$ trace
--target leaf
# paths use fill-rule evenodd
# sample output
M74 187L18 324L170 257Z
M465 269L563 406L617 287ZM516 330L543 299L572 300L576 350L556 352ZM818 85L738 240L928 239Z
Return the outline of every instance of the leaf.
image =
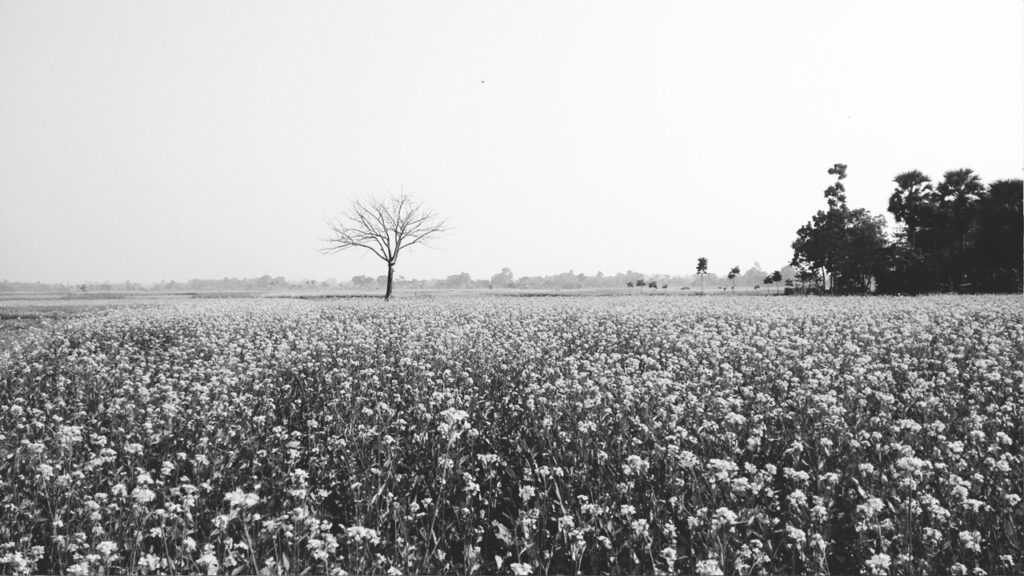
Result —
M496 555L495 554L494 558L498 569L500 570L503 564L503 560L500 556Z
M387 484L385 483L380 486L380 487L375 494L371 499L370 502L371 505L374 504L381 495L383 492Z

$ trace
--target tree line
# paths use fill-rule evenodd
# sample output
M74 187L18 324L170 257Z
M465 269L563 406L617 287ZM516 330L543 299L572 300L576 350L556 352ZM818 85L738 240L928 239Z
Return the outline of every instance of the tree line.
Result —
M846 164L835 164L827 171L837 179L823 192L827 204L797 231L792 262L799 280L812 290L834 293L861 293L916 294L938 292L1019 292L1024 289L1024 183L1019 179L994 181L986 185L978 174L968 168L947 171L940 182L935 183L918 169L900 173L893 180L896 186L889 199L888 209L899 226L892 235L887 234L885 218L861 208L850 208L843 184L847 170Z

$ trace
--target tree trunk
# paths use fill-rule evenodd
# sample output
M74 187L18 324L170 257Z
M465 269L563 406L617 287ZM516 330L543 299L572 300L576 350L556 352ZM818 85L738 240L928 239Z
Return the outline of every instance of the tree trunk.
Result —
M961 230L960 237L960 249L958 277L958 281L959 285L957 289L957 293L962 292L965 281L966 262L965 253L965 232Z
M388 267L387 284L386 289L386 293L384 297L385 301L389 300L392 294L393 278L393 269L394 265L389 262Z

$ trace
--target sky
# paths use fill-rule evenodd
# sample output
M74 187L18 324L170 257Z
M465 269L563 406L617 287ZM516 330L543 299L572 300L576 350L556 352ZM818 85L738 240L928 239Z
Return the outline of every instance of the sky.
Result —
M939 181L946 170L970 166L986 181L1021 177L1024 170L1024 3L1019 0L790 2L416 1L114 1L0 0L0 279L45 282L156 281L265 275L319 280L385 273L385 266L369 253L322 254L325 218L342 213L353 199L405 192L448 218L452 229L431 248L415 247L401 257L395 274L409 278L438 278L463 272L485 279L507 266L516 276L627 271L688 275L705 255L711 272L725 274L731 266L778 268L789 262L795 231L823 206L832 163L848 163L848 203L883 214L897 173L917 168Z

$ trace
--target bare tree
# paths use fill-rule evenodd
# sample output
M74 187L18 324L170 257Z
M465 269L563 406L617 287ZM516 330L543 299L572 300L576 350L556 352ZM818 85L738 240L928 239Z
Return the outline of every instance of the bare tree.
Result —
M447 221L405 194L381 199L375 197L354 201L349 211L341 217L326 220L332 234L325 240L328 245L321 251L325 253L335 253L351 248L360 248L368 250L386 263L388 268L385 300L391 298L394 268L402 251L418 243L426 245L432 238L448 230Z

